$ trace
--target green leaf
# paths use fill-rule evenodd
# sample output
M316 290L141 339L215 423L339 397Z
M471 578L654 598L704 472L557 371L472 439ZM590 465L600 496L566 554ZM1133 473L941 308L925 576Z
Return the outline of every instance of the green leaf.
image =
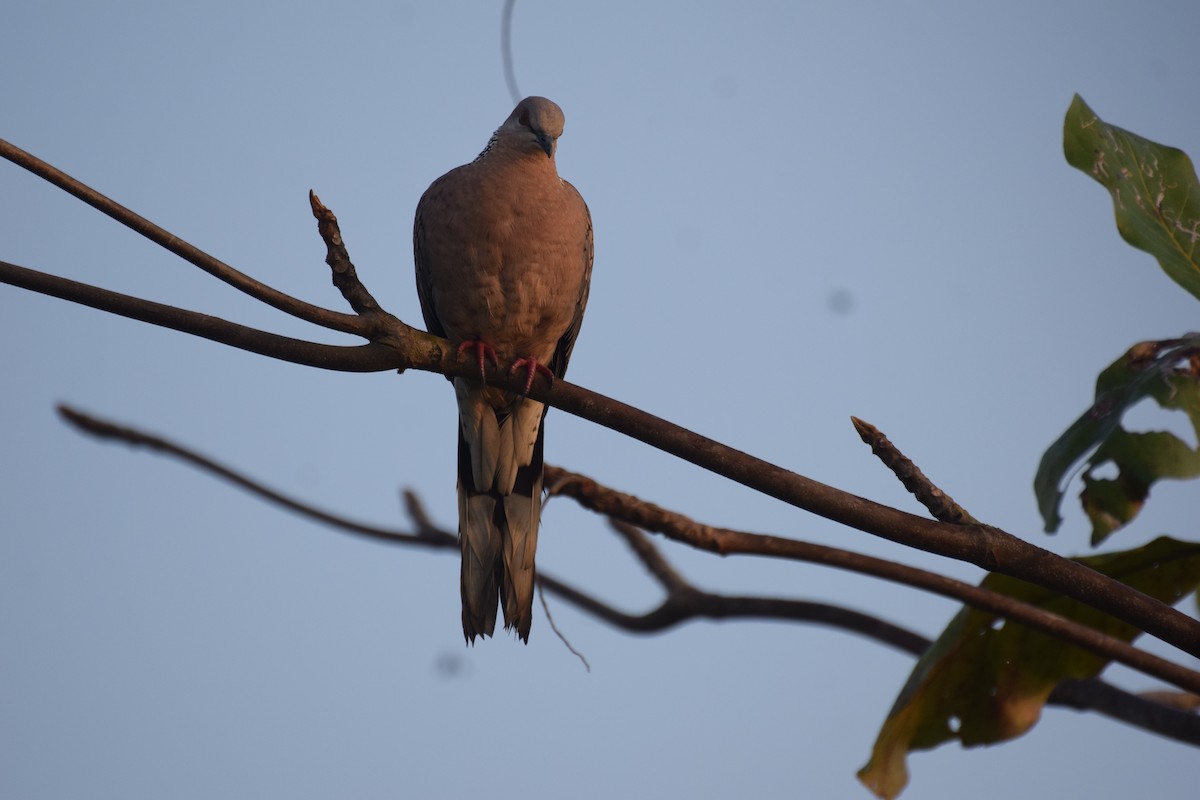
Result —
M1099 516L1093 516L1093 541L1099 541L1133 517L1140 509L1151 484L1160 477L1192 477L1188 459L1172 445L1159 443L1137 458L1130 452L1134 445L1115 443L1104 449L1109 439L1133 436L1119 425L1125 412L1144 398L1153 397L1163 408L1185 411L1200 438L1200 372L1194 362L1200 352L1200 334L1192 333L1178 339L1138 343L1105 369L1097 378L1094 403L1044 453L1034 479L1034 489L1047 534L1055 532L1061 523L1060 505L1071 476L1089 453L1096 452L1087 463L1085 494L1092 488L1094 497L1084 497L1085 509L1091 499ZM1092 473L1105 461L1119 461L1109 453L1129 458L1126 488L1099 482ZM1155 466L1156 457L1175 462ZM1130 479L1136 474L1142 479L1143 488ZM1124 490L1124 500L1116 494Z
M906 758L909 751L931 748L957 737L965 748L1019 737L1036 723L1048 695L1061 680L1093 677L1105 667L1106 658L979 610L964 607L916 665L877 737L869 763L859 773L860 780L880 798L896 798L908 781ZM1076 559L1170 605L1176 603L1200 585L1200 546L1163 537L1135 550ZM1134 639L1141 630L1082 603L1008 576L991 574L981 584L1127 641Z
M1130 521L1141 509L1153 483L1162 478L1191 478L1200 475L1200 453L1172 434L1162 431L1133 434L1119 427L1104 441L1091 458L1083 478L1085 487L1081 495L1082 505L1093 526L1091 544L1096 547L1110 534ZM1120 470L1117 479L1097 479L1092 476L1096 469L1111 462Z
M1064 151L1068 162L1106 187L1112 195L1118 231L1128 243L1153 255L1167 274L1189 292L1200 299L1200 187L1190 158L1182 150L1158 144L1100 120L1079 95L1075 95L1064 122Z

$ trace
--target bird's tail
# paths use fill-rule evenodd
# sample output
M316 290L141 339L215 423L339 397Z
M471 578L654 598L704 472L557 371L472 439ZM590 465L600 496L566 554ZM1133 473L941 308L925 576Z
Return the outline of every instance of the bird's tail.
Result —
M513 629L527 643L531 625L535 575L535 559L543 482L543 406L527 399L518 400L515 406L501 417L475 391L458 386L460 409L458 483L460 523L462 619L465 638L472 643L476 637L493 635L498 599L502 608L506 629Z
M462 620L464 635L472 644L477 636L493 635L496 618L498 587L501 576L502 563L499 556L502 545L500 526L496 518L498 509L497 498L491 493L474 493L470 483L464 480L462 467L467 446L460 431L459 440L459 455L460 475L458 489L459 511L459 539L461 551L461 580ZM469 451L466 458L469 467Z
M513 491L503 498L504 524L501 529L502 546L503 576L499 586L506 629L515 629L522 640L527 642L530 632L535 581L535 555L539 530L543 482L543 431L539 431L530 465L518 469Z

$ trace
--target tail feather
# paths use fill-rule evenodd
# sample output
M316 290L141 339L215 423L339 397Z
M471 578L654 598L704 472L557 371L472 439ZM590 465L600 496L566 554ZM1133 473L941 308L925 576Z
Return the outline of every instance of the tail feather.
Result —
M515 629L519 637L527 643L531 625L535 574L535 557L543 481L543 404L522 398L500 414L486 401L483 391L460 379L454 382L460 410L459 443L459 536L462 553L461 582L463 630L468 641L473 643L476 637L493 635L499 599L507 629Z
M467 464L470 470L468 483L469 491L482 490L492 485L497 469L497 464L502 451L499 425L495 412L485 401L483 392L464 379L455 379L454 386L458 403L460 422L460 473L461 465L463 436L470 444L467 454Z
M500 453L496 460L495 489L502 495L524 491L515 487L522 468L530 466L535 458L534 451L541 434L541 427L545 412L545 405L527 398L523 398L514 404L510 412L499 424L499 439L498 446Z
M522 640L528 641L532 618L532 608L535 583L535 557L540 519L543 472L542 450L543 435L539 432L533 451L532 463L518 470L513 492L503 497L505 524L502 528L502 554L504 566L500 592L506 629L515 629Z
M500 557L502 538L495 522L497 506L495 498L485 494L468 496L460 482L459 491L460 513L461 581L462 617L464 635L472 644L477 636L491 636L494 631L497 611L496 604L502 561Z

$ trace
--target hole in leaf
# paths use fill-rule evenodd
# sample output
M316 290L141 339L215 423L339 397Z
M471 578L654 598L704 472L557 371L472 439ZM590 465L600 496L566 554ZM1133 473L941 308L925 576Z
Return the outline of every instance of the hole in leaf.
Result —
M1178 437L1194 449L1198 446L1196 433L1185 414L1177 410L1163 408L1152 398L1147 397L1140 400L1126 411L1122 421L1122 427L1132 432L1139 432L1165 430Z

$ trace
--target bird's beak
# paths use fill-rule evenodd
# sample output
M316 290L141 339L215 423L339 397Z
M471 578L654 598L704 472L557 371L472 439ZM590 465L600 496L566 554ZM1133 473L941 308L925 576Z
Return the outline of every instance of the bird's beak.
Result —
M543 133L538 133L537 138L538 142L549 158L553 157L555 145L555 139Z

